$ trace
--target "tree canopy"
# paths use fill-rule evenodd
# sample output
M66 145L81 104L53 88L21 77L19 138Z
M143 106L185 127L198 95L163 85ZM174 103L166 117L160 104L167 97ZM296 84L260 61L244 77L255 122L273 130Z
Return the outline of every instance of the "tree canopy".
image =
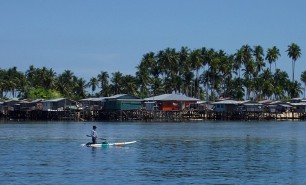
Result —
M65 70L62 74L58 74L52 69L44 68L37 68L32 65L24 72L18 71L16 66L6 69L0 69L0 98L7 98L12 97L36 99L41 98L48 99L52 98L65 97L77 100L88 97L92 97L107 96L124 93L142 97L147 97L157 95L164 93L179 93L205 100L213 100L223 97L240 100L245 99L259 100L264 99L271 99L280 100L292 98L300 96L302 87L300 83L294 79L294 64L301 55L301 50L297 44L293 43L288 46L287 55L292 60L293 66L293 74L292 81L290 81L287 72L276 68L276 63L281 54L278 48L274 46L266 50L259 45L255 46L244 45L237 49L235 53L229 54L222 50L216 50L212 48L204 48L191 49L187 47L181 47L179 51L174 48L168 48L155 52L149 52L144 54L136 68L135 75L125 75L118 71L110 74L106 71L101 70L99 74L90 78L88 83L82 78L75 76L71 70ZM300 78L305 85L305 71ZM275 68L272 72L271 63L275 63Z

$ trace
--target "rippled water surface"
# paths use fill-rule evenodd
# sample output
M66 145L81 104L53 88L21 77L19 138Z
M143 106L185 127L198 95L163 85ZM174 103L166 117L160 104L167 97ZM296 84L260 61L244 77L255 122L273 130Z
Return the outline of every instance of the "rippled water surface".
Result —
M207 122L185 123L151 123L129 122L118 123L42 122L0 122L0 184L40 184L56 184L60 185L67 184L187 184L306 184L305 173L306 175L306 122ZM100 137L107 138L109 142L113 142L137 140L137 143L123 147L95 148L84 147L80 145L87 142L91 139L86 137L93 125L97 125Z

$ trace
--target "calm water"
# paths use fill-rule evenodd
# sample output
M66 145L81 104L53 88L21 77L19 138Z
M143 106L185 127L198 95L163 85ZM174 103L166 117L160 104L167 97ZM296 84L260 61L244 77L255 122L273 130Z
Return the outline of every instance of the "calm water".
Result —
M32 184L72 185L81 184L206 184L306 184L306 134L306 122L208 122L186 123L85 123L72 122L0 122L0 184ZM100 137L105 137L111 142L137 140L136 144L123 147L100 148L94 149L80 146L91 139L86 137L93 125L97 125Z

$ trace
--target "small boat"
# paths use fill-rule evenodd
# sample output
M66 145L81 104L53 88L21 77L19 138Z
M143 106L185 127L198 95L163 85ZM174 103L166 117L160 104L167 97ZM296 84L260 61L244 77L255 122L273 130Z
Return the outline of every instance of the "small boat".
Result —
M82 144L82 146L93 147L101 147L116 146L123 146L136 143L136 141L129 141L127 142L118 142L112 143L104 142L97 144L88 143L86 144Z

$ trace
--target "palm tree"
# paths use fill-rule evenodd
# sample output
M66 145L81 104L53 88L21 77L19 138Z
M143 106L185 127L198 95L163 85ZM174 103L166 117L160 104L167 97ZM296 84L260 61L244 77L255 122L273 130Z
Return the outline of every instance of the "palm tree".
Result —
M153 78L151 88L152 90L151 95L157 95L165 93L165 89L163 88L162 79L160 78Z
M306 71L305 71L303 72L302 72L300 80L304 83L304 98L305 100L305 96L306 82Z
M81 98L85 98L86 96L86 81L82 78L75 78L74 81L75 79L76 86L74 88L75 98L79 99Z
M7 70L1 69L0 70L0 91L1 95L0 97L6 97L8 92L9 92L10 87L9 86L9 82L10 84L9 78L7 74Z
M217 53L213 48L207 49L202 48L203 64L205 67L207 64L207 70L203 72L203 73L201 76L201 82L204 84L206 84L206 90L207 100L211 99L212 101L216 97L212 96L216 93L213 93L215 85L216 77L216 73L218 70L218 60ZM209 92L208 92L210 89L210 95Z
M244 93L245 89L242 86L242 79L238 77L238 78L236 77L228 83L228 87L227 92L228 90L228 95L232 98L238 100L243 100L243 98L245 91Z
M292 98L296 98L300 96L298 95L302 93L302 91L301 84L299 82L295 81L293 82L291 82L290 85L290 97Z
M301 54L301 50L300 48L297 44L293 43L290 45L289 45L287 50L286 50L288 53L289 58L293 59L292 60L292 71L293 73L292 76L293 74L292 78L292 82L294 82L294 73L295 63L298 58L300 58Z
M242 54L243 64L246 65L251 61L252 61L252 57L253 49L248 45L244 45L240 48L242 49Z
M275 63L275 71L276 69L276 62L281 55L280 54L279 49L275 46L271 47L273 48L268 48L266 56L266 58L264 59L268 60L268 61L270 65L270 72L271 70L271 65L274 61Z
M98 81L96 77L92 77L91 79L90 77L90 80L88 84L89 88L90 86L92 91L92 97L93 95L93 94L96 89L98 85Z
M244 82L246 89L246 97L247 99L250 98L251 92L254 87L253 83L253 79L255 75L256 71L256 67L255 62L254 62L252 57L253 49L248 45L244 45L241 47L242 51L242 56L244 67L243 72L244 70Z
M178 70L179 71L178 76L181 78L177 80L180 80L181 84L180 84L181 86L179 90L179 92L183 92L184 94L189 95L189 87L188 89L190 82L191 84L191 79L189 79L190 75L189 77L191 66L191 64L189 59L190 53L190 49L186 47L181 47L181 49L179 52L179 66L180 66Z
M215 100L216 94L217 91L218 93L218 89L221 82L220 79L221 56L220 58L222 52L224 51L220 50L219 53L212 49L211 48L208 52L208 66L207 75L207 79L210 83L211 87L211 93L210 93L212 101L213 100Z
M124 84L122 83L123 75L122 73L118 71L119 72L112 73L111 83L112 81L111 88L112 94L118 94L122 93L123 86L127 84Z
M19 87L19 77L24 74L23 73L18 71L17 72L17 67L15 66L13 67L8 69L5 76L5 80L7 81L7 89L11 94L14 98L15 97Z
M110 94L109 80L109 76L108 72L104 71L101 71L97 78L101 85L101 90L100 94L105 97L109 96Z
M202 66L204 69L203 74L199 77L203 79L200 79L201 83L202 81L204 88L205 86L205 92L206 98L205 98L208 102L209 98L209 81L207 77L209 76L206 76L207 80L205 80L205 76L202 75L208 75L208 73L205 73L205 69L206 71L207 72L209 68L209 64L211 60L210 57L211 51L215 52L213 50L209 50L205 47L202 47L201 51L202 59Z
M269 100L273 94L274 88L273 84L269 81L264 81L263 84L263 95L265 95Z
M257 100L262 100L263 90L263 81L264 81L260 75L262 75L261 74L253 79L254 85L254 99Z
M123 86L122 91L122 93L129 94L136 96L138 95L137 90L136 82L136 78L134 76L130 75L124 75L126 76L122 76L121 82Z
M201 54L201 50L197 49L192 51L191 50L190 56L191 64L194 71L195 69L195 97L198 98L199 98L200 87L199 86L199 71L202 66L203 62L203 58Z
M219 69L219 73L217 76L218 80L220 83L220 90L221 90L219 94L222 94L223 97L228 97L227 93L227 89L233 74L232 72L234 63L234 56L232 55L227 55L223 50L219 50L218 55L219 60L220 62Z
M274 88L274 92L276 100L277 99L284 99L285 97L285 92L289 83L290 82L289 77L287 73L280 70L281 69L276 69L275 73L274 74L272 79L269 79L273 82ZM263 79L267 79L266 75Z
M161 71L164 76L164 83L168 85L166 87L165 85L165 90L167 93L171 93L174 91L176 91L175 79L178 73L179 65L179 55L175 50L174 48L166 48L165 50L161 51L157 54L157 60L159 64Z
M36 86L38 86L42 87L46 89L53 89L55 86L56 73L52 68L50 69L46 69L48 68L44 67L41 69L36 69L36 74L34 75L36 83Z
M162 86L162 79L160 77L161 73L161 69L157 60L155 59L156 60L152 60L151 64L150 62L151 67L149 68L150 78L151 78L150 89L151 92L150 95L153 96L164 93L165 92L163 87Z
M264 53L263 48L259 45L257 46L255 46L253 52L253 54L255 58L256 71L256 75L258 75L265 66L264 59Z
M46 86L45 84L46 89L53 89L55 87L56 77L56 73L51 67L50 69L46 71L46 76L45 80Z
M145 97L146 97L150 94L149 91L149 85L152 84L152 80L150 76L152 69L153 67L154 69L154 63L156 62L155 58L155 54L152 52L148 53L146 53L143 57L140 63L136 68L137 68L136 77L138 87L139 85L140 96Z
M236 71L238 71L238 76L240 79L240 72L241 66L243 62L243 49L241 48L239 49L238 49L234 55L234 62L233 69Z
M73 73L73 72L69 70L65 70L62 74L59 75L57 83L58 83L58 88L59 92L65 96L66 97L72 97L73 95L73 89L75 86L75 81L74 79L76 78Z
M244 78L244 82L246 89L246 98L249 99L251 94L251 90L252 90L254 86L253 85L253 79L255 71L256 66L255 65L255 64L252 60L250 61L249 62L245 64L245 69L243 69L244 73L243 74Z
M263 97L266 96L269 98L274 94L269 94L272 92L270 92L273 88L274 87L273 80L273 75L269 69L267 68L263 70L263 71L259 76L259 78L256 85L254 86L259 89L260 89L263 96ZM262 98L261 94L260 93L260 98Z
M36 69L33 65L30 65L28 70L27 70L25 74L27 78L27 79L32 87L36 86L35 85L35 79L34 81L35 77Z
M16 79L18 83L17 87L18 97L20 98L24 98L22 97L27 98L23 96L27 93L27 92L29 88L29 85L25 75L21 72L20 71L17 75Z
M237 72L238 74L238 78L236 78L237 83L231 83L236 85L235 90L236 88L236 92L233 92L233 98L240 99L242 99L243 95L240 94L245 92L244 91L242 84L243 81L241 77L241 67L243 63L244 60L243 55L243 48L239 48L234 55L234 59L233 70L234 70L237 76ZM243 89L243 91L241 90L242 89Z

